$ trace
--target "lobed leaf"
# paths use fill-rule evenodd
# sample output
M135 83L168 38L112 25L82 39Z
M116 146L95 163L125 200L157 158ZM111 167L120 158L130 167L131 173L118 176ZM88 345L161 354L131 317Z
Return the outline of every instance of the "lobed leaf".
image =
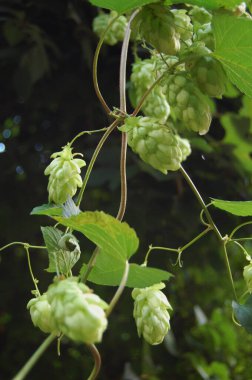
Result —
M251 294L246 301L246 303L242 305L234 301L233 300L232 305L234 312L235 316L239 323L251 334L252 334L252 294Z
M241 17L237 17L233 15L221 14L215 14L212 23L216 47L213 56L221 62L231 82L237 86L240 90L248 96L252 98L252 41L251 37L252 33L252 20L249 18Z
M38 206L33 208L30 214L33 215L39 215L56 216L61 216L62 214L62 208L53 204L44 204L40 206Z

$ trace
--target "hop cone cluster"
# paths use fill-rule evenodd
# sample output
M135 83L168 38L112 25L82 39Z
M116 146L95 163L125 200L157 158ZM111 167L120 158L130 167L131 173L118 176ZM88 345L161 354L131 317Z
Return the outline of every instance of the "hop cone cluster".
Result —
M192 69L191 74L196 83L202 92L212 97L221 98L225 90L227 78L221 64L213 58L209 56L203 56L197 60Z
M170 77L169 81L167 85L167 98L176 119L182 122L185 127L202 135L207 133L209 129L211 122L211 113L207 98L201 92L195 85L193 81L187 77L185 73L179 73Z
M212 28L212 24L210 23L205 23L207 24L200 25L197 29L195 33L194 38L195 42L199 42L203 44L208 48L213 51L214 49L215 44L214 39Z
M51 155L51 157L53 160L45 170L44 174L49 176L48 190L49 194L49 200L57 204L61 204L65 202L68 197L72 197L76 192L78 187L82 187L82 179L80 175L81 168L86 165L85 161L74 157L77 154L72 154L72 148L68 145L66 145L61 152L57 152Z
M43 332L48 333L56 332L57 330L53 317L52 318L51 306L48 301L47 295L46 293L41 296L32 299L28 302L27 307L30 311L31 318L34 325L42 330Z
M249 293L252 293L252 261L251 263L244 267L243 274L243 276L245 280Z
M133 64L131 78L132 89L131 96L132 102L134 106L138 103L144 94L151 86L154 82L157 77L156 62L157 61L154 57L151 59L139 60ZM147 116L154 117L158 118L161 122L165 122L170 114L170 107L164 94L161 86L156 85L152 91L150 92L143 105L142 108L143 113Z
M150 4L152 5L145 6L142 10L136 17L133 26L141 38L145 40L149 44L153 46L157 51L165 54L174 55L180 50L180 35L176 29L174 23L174 15L170 12L168 8L162 5L158 4Z
M168 170L175 171L179 169L182 158L182 153L177 140L175 136L171 130L157 119L149 117L131 117L125 120L125 124L120 130L128 132L128 143L132 150L140 156L142 160L166 175Z
M121 15L112 25L105 35L104 42L112 46L116 44L118 42L123 40L127 24L127 20L125 16ZM95 17L93 21L93 30L100 38L108 26L114 18L118 15L116 11L112 11L109 13L102 13Z
M76 278L71 277L54 283L49 288L47 293L49 304L50 302L52 315L58 330L73 340L90 344L101 341L103 333L107 327L107 319L104 310L109 306L100 297L92 293L90 289L85 285L77 282Z
M191 148L189 140L185 138L181 138L179 135L175 135L177 142L182 154L182 161L185 161L187 158L191 153Z
M162 282L149 287L143 288L135 288L132 292L132 296L135 301L133 315L135 319L137 327L138 335L143 337L149 344L154 345L161 344L165 336L170 328L170 316L168 310L172 310L171 306L163 292L159 291L165 287L165 286Z

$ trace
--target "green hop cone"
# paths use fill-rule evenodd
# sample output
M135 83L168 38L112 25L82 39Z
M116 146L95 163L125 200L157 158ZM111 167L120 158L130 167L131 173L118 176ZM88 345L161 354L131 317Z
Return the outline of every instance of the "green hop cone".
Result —
M203 43L206 47L212 51L214 50L215 46L214 37L211 23L205 23L207 24L200 25L197 29L194 36L194 42L199 42Z
M72 148L68 145L66 145L61 152L57 152L51 155L51 158L55 158L53 160L45 170L44 174L49 176L48 190L49 194L49 202L53 202L56 204L61 204L65 202L69 197L73 197L77 190L77 188L82 186L82 179L80 175L81 168L86 165L85 161L74 157L74 156L82 154L78 153L72 154Z
M162 282L149 287L143 288L135 288L132 292L132 296L134 300L134 308L133 315L135 319L138 333L139 337L143 336L143 337L148 343L152 345L156 345L161 343L168 332L170 328L170 316L168 310L172 310L171 306L163 292L159 291L165 287L165 286Z
M45 292L43 295L32 299L28 302L27 307L30 311L31 318L34 325L44 332L47 333L57 332L57 329L54 320L52 316L51 307L48 301L47 295Z
M167 98L174 116L177 120L181 121L186 128L199 133L200 135L204 135L208 132L211 122L211 113L207 97L203 95L192 80L186 76L186 74L181 72L170 77L167 84Z
M194 24L198 24L202 25L203 24L210 23L212 19L212 14L210 13L204 8L196 6L193 6L189 13Z
M125 33L127 25L127 20L125 16L121 15L112 25L105 35L104 42L112 46L116 44L118 42L123 40ZM95 17L93 21L93 30L100 38L108 26L114 18L118 15L116 11L112 11L109 13L102 13Z
M187 43L189 43L192 38L193 34L193 26L191 22L191 18L188 15L186 10L184 9L174 9L170 11L173 13L174 17L174 25L177 32L180 36L181 40Z
M252 262L249 262L251 263L246 266L245 265L243 272L243 276L245 280L249 293L252 293Z
M144 94L151 86L155 81L157 77L157 70L156 66L157 60L154 56L153 58L144 60L138 61L134 63L132 68L131 83L131 92L130 97L132 101L134 108L138 103ZM145 100L141 110L146 116L155 117L161 121L161 122L165 122L169 116L170 112L170 107L164 94L161 86L156 85Z
M221 64L215 59L209 56L204 56L199 58L193 66L191 71L191 75L194 80L202 92L207 95L212 97L221 98L224 92L225 92L227 79L226 75L223 69Z
M153 46L157 51L165 54L174 55L180 50L180 36L175 27L174 22L174 15L170 12L168 8L162 5L158 4L152 4L144 7L138 14L132 24L133 31L137 34L149 44Z
M179 135L175 135L177 142L182 154L182 161L185 161L187 158L191 153L191 148L189 140L185 138L181 138Z
M75 341L83 342L89 344L93 344L102 340L102 336L107 327L107 319L104 310L109 306L100 297L92 293L92 291L85 285L77 282L77 278L71 277L56 282L50 286L47 293L49 302L51 306L52 314L58 329L60 331L71 339Z
M119 129L128 132L128 144L134 152L138 154L142 160L166 175L168 170L175 171L179 169L182 158L182 154L175 136L171 130L165 125L160 123L159 119L148 117L143 117L131 117L125 120L125 125Z

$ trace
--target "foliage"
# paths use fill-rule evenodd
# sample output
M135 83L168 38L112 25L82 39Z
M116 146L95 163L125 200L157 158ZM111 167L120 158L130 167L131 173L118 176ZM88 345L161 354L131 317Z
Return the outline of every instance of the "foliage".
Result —
M99 68L103 70L98 86L95 60L93 76L96 92L103 106L115 122L103 129L105 120L88 89L88 82L80 85L81 67L85 66L85 78L90 78L90 61L96 40L91 28L96 10L88 4L64 1L56 5L35 2L25 5L17 0L1 10L4 50L3 72L10 83L6 96L2 126L3 176L12 172L4 187L4 201L9 192L15 207L7 208L2 202L1 214L5 222L2 230L4 249L12 250L21 265L25 265L23 251L27 253L28 264L34 287L30 310L33 323L43 331L58 334L55 328L47 328L51 323L72 340L79 340L91 344L102 340L103 366L101 378L137 378L133 371L146 378L165 379L168 370L173 378L237 380L248 378L250 337L245 330L251 333L250 279L241 276L246 260L251 263L251 220L239 218L251 216L251 115L249 104L251 93L250 73L251 49L249 38L251 23L250 15L240 8L237 1L204 1L204 12L193 5L203 6L200 0L169 8L178 1L162 3L135 1L92 0L93 4L122 13L143 6L150 16L151 32L139 13L133 27L131 60L134 66L141 62L153 62L147 71L148 85L139 76L133 84L132 74L128 83L133 110L125 109L124 74L123 69L127 54L124 40L120 63L118 47L102 47ZM4 305L0 315L0 333L8 343L1 357L4 377L13 375L9 368L19 368L42 338L39 331L30 334L31 325L23 306L29 300L27 274L13 264L13 257L6 255L2 257ZM158 339L158 344L164 339L164 344L155 351L144 343L141 354L132 318L133 306L127 290L123 301L116 306L116 312L112 313L125 287L134 287L133 294L146 294L161 282L170 279L167 291L174 313L171 318L163 306L166 333L172 327L172 333ZM67 350L64 361L56 360L54 351L49 351L38 366L38 378L48 376L47 367L53 377L77 378L80 372L90 373L92 364L86 353L63 337L62 350ZM68 143L83 152L87 167L83 178L78 178L83 161L66 156L56 171L50 166L56 182L49 200L55 202L34 207L45 200L45 179L40 179L52 153ZM132 131L126 127L131 124L135 130L133 149L143 161L129 151L127 179L129 188L126 222L122 222L127 191L123 177L125 161L123 142L121 153L118 145L127 133L129 138ZM167 46L162 43L163 28L161 7L171 21L171 35L175 42L175 56L167 56ZM12 366L6 365L16 333L27 340L27 352L19 346ZM116 93L111 91L116 63L120 64L120 107L110 110L109 104L117 104ZM169 157L173 172L165 175L156 171L166 160L166 143L173 140ZM140 121L160 115L158 137L154 128L147 131ZM167 111L162 118L158 108L165 102L157 102L154 110L146 104L153 94L165 101ZM204 195L214 197L207 206L181 163L189 156L185 164ZM11 289L25 289L15 301L14 310L10 316L10 280L12 276ZM210 120L203 132L207 132L212 117L213 121L209 134L196 138L193 131L201 132L199 118ZM155 296L148 305L148 321L156 325ZM18 118L9 110L14 99L21 104L22 118ZM37 234L38 224L45 224L45 215L55 220L58 225L42 227L42 234ZM141 319L137 326L151 344L156 344L156 334L144 333ZM45 117L57 120L54 128L42 129ZM204 76L202 66L211 61L214 69L209 76ZM139 297L138 315L145 317L145 305ZM103 27L104 36L117 31L110 24ZM180 156L179 165L172 162L175 144ZM24 215L29 207L37 217L26 221ZM223 81L217 91L211 87L217 76ZM92 307L100 307L100 319L92 317ZM100 131L105 132L97 146L97 137L87 135ZM22 331L15 318L21 314L25 322ZM92 339L84 332L87 322L92 326ZM231 302L236 320L246 329L234 325L231 314ZM38 19L37 14L47 15L53 23ZM13 238L36 243L16 242L8 244ZM39 291L53 282L50 289L44 294ZM196 17L196 13L207 16L207 22ZM121 184L117 167L121 157ZM123 17L124 29L129 16L127 12ZM120 206L116 218L116 202L120 198ZM192 189L200 208L190 196ZM95 293L83 285L87 280ZM37 153L31 154L29 148L33 144ZM107 317L110 329L101 337L107 325ZM169 259L175 253L176 265ZM75 285L64 287L72 279ZM16 157L24 162L17 166ZM82 189L75 198L78 185ZM97 61L101 44L95 54ZM181 174L189 185L187 190ZM85 369L81 368L84 354ZM103 146L108 136L110 143ZM43 237L45 246L40 245ZM139 119L139 126L133 125ZM64 150L56 155L64 155Z

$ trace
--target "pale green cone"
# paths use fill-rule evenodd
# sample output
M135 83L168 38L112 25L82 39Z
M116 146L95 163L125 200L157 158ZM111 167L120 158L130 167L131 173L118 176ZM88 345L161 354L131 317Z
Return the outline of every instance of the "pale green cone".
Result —
M252 293L252 261L251 263L244 267L243 274L243 276L245 280L249 293Z
M135 107L141 99L144 94L148 90L158 77L157 68L157 62L160 60L155 57L151 57L153 58L135 62L132 67L131 82L131 99L134 99L134 104L131 104ZM165 122L168 118L170 114L170 107L164 94L161 86L156 85L145 100L141 109L141 110L146 116L155 117L161 121L159 122Z
M177 142L182 154L182 161L185 161L187 158L191 153L191 148L189 140L185 138L181 138L179 135L175 135Z
M202 92L212 97L221 98L226 88L227 78L222 66L218 61L213 58L209 56L203 56L196 61L192 68L191 73L193 79L196 83Z
M182 154L175 136L168 126L161 124L158 119L149 117L131 117L125 120L125 125L120 130L128 132L128 143L134 152L138 154L142 160L163 173L167 174L168 170L175 171L179 169L182 158Z
M212 14L209 12L204 8L196 6L193 6L191 10L190 9L189 14L194 24L198 24L202 25L203 24L210 23L212 19Z
M111 27L106 34L104 40L105 43L112 46L119 42L123 40L127 25L127 20L125 16L121 15L112 25ZM112 11L109 13L102 13L95 17L93 21L93 30L100 38L108 26L114 18L118 15L116 11Z
M135 319L138 333L139 337L143 336L143 337L148 343L152 345L156 345L161 343L168 332L170 328L170 316L168 310L172 310L171 306L163 292L159 291L166 286L162 283L148 287L144 288L137 288L132 291L132 296L134 300L134 308L133 315Z
M200 42L206 46L206 47L212 51L214 50L215 46L214 37L212 28L212 24L210 22L199 26L196 31L194 37L194 41L196 42Z
M52 316L51 307L48 301L47 294L45 293L41 296L37 297L30 300L27 305L27 309L29 309L32 321L34 325L34 326L38 327L42 331L46 333L50 333L57 332L57 329L54 320Z
M184 9L174 9L170 11L173 13L174 17L174 26L176 30L180 36L181 40L190 44L190 40L192 39L193 33L193 26L191 22L191 19L187 13L188 12Z
M103 334L107 327L107 319L104 311L109 306L100 297L92 293L92 291L85 285L77 282L76 278L72 277L53 283L48 290L48 299L51 305L52 313L58 329L72 340L90 344L101 342Z
M167 98L171 108L171 111L177 120L182 122L183 126L186 128L199 133L200 135L204 135L208 132L212 119L211 112L207 97L201 93L201 92L190 78L188 78L186 74L181 72L170 77L167 82Z
M136 17L133 23L133 31L135 28L135 33L137 34L149 44L153 46L157 51L165 54L174 55L180 50L180 36L177 31L174 25L174 17L167 7L159 4L152 4L144 7L139 13Z
M82 167L86 165L85 161L74 157L77 154L72 154L72 148L68 145L66 145L61 152L56 152L50 156L55 159L51 162L45 170L44 174L49 176L48 188L49 198L49 202L53 202L56 204L61 204L65 202L69 197L73 197L77 190L77 188L82 186L82 179L80 175Z

